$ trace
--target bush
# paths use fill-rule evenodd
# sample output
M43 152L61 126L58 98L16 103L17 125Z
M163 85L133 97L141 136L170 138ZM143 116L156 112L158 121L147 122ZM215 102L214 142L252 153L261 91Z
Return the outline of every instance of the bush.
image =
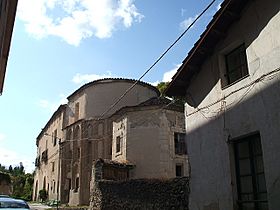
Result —
M45 189L41 189L39 192L39 197L44 203L47 199L48 195L47 196L47 191Z

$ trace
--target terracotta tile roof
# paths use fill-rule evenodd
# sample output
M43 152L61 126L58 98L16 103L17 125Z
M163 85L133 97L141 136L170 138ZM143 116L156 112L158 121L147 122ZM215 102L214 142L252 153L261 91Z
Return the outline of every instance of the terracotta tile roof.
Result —
M68 100L72 98L74 96L87 88L92 86L95 85L102 83L106 83L121 82L128 82L133 84L138 80L133 79L121 78L103 78L105 79L101 79L90 82L82 86L67 97ZM155 91L159 95L160 95L159 90L151 84L144 82L141 81L137 83L143 86L147 87Z

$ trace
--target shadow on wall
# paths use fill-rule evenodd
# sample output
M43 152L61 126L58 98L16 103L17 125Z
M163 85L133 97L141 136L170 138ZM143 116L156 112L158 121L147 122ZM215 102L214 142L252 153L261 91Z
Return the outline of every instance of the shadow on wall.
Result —
M279 140L280 132L280 73L279 70L276 75L260 82L263 89L259 88L257 84L249 90L242 100L240 101L241 96L236 99L238 103L230 109L212 113L211 106L207 114L198 111L191 119L195 119L194 116L203 117L205 123L197 126L192 130L187 131L187 145L191 169L190 188L191 192L190 199L195 205L199 205L202 209L210 203L219 203L220 208L228 207L225 201L230 201L234 195L234 203L237 195L234 154L233 149L234 141L229 140L257 131L260 133L263 156L264 168L269 205L271 209L277 209L280 205L279 194L280 196L280 170L279 166L280 154L280 142ZM253 90L255 94L248 94Z
M202 85L199 86L199 93L194 95L192 94L187 93L186 95L186 99L187 103L195 108L197 108L203 100L206 97L219 81L220 77L220 75L218 65L218 59L215 59L212 64L210 64L212 68L212 71L211 78L207 77L207 76L203 78L202 77L198 77L196 76L200 73L199 72L195 73L192 79L193 80L199 79L201 81L197 82ZM264 8L261 12L259 9L258 14L254 13L255 17L252 18L257 21L252 24L248 24L247 30L249 35L246 39L246 45L247 47L251 45L259 36L262 31L267 25L272 18L279 12L280 5L280 1L274 1L274 4L266 4L266 8ZM201 71L202 67L205 63L202 63L198 64ZM262 1L255 1L254 5L255 3L258 7L258 2L262 3ZM208 60L213 54L206 59L204 60ZM228 33L227 32L226 28L224 33ZM246 9L242 13L246 13ZM220 40L221 43L224 40ZM257 9L254 10L257 11ZM214 52L215 54L215 49Z

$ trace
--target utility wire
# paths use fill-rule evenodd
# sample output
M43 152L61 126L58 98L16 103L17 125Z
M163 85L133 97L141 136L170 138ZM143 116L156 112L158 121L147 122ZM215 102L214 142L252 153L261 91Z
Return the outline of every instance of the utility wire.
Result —
M181 35L169 46L149 68L141 75L139 79L134 82L118 99L106 110L104 111L98 119L99 120L106 114L116 106L131 90L136 86L138 82L140 82L143 77L161 60L176 43L183 37L186 33L197 21L214 3L217 0L212 0L208 5L193 21Z

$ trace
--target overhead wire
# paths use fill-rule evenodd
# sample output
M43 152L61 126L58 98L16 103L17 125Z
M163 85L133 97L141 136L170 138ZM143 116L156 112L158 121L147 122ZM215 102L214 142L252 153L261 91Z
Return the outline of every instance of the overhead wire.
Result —
M200 108L198 108L194 111L186 115L186 117L188 117L198 112L202 113L202 110L209 109L213 106L229 97L235 93L236 93L244 89L248 88L237 101L233 101L233 102L227 105L227 107L234 104L235 105L239 104L249 93L255 86L257 83L266 81L267 80L271 80L276 77L276 75L280 73L280 67L279 67L275 69L262 75L256 79L249 83L227 94L221 98ZM213 118L217 116L210 117L206 117L205 115L205 118Z
M197 21L214 3L217 0L212 0L206 7L192 22L177 39L167 48L145 72L140 76L138 80L137 80L127 89L125 91L112 105L102 113L98 119L101 119L111 110L127 95L141 80L149 71L151 71L154 66L163 58L178 41L182 38Z

